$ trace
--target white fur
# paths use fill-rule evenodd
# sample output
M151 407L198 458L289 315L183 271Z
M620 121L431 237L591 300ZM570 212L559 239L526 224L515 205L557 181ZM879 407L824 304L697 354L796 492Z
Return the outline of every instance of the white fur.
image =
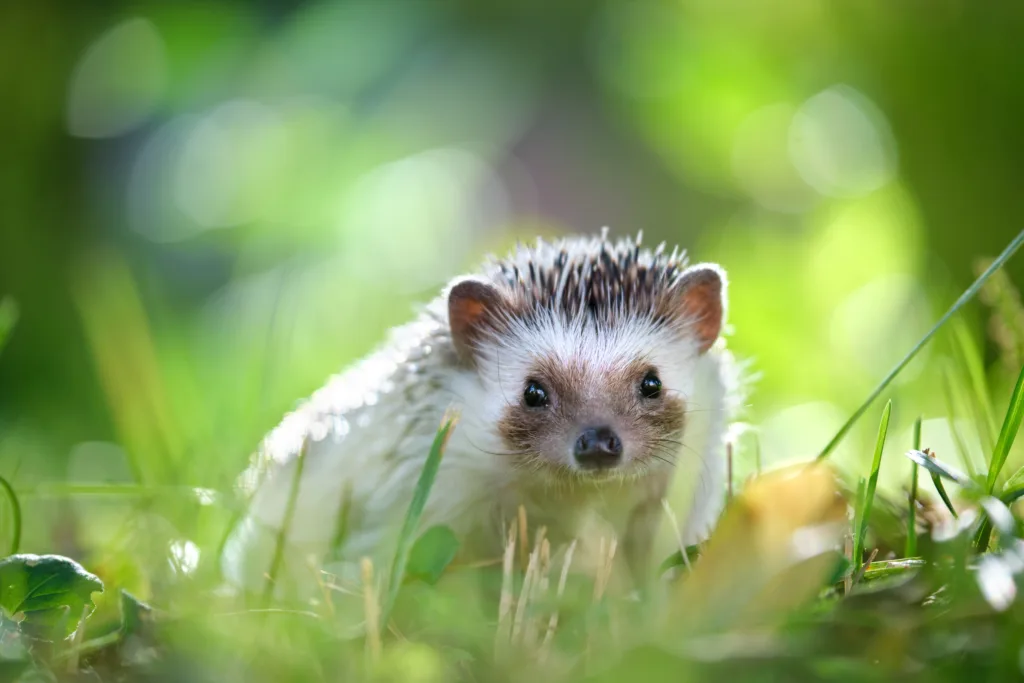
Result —
M681 479L690 486L678 511L687 543L707 535L722 506L724 473L723 441L732 410L732 361L722 342L700 356L695 344L642 318L623 317L615 326L599 330L582 322L566 326L554 315L538 326L521 326L482 346L478 370L454 370L437 355L450 354L445 297L438 297L416 321L397 330L386 345L358 365L333 379L266 438L254 468L270 471L261 483L252 473L243 479L246 486L257 487L248 514L225 546L224 571L233 582L257 589L262 585L285 512L302 443L308 439L304 470L288 535L287 576L312 578L334 535L344 490L350 490L351 525L341 556L348 562L369 555L379 567L393 555L398 530L438 426L449 407L460 413L420 527L446 523L461 535L482 524L500 545L502 520L511 518L522 501L531 519L559 519L570 535L592 514L607 523L617 535L623 534L630 509L642 494L640 481L610 481L605 487L561 486L536 481L498 453L506 450L495 428L507 401L518 401L530 362L535 356L584 359L590 368L613 368L644 356L658 369L665 391L680 391L689 410L677 463ZM665 478L672 476L671 469L660 465L645 476ZM566 443L565 464L571 467L570 446Z

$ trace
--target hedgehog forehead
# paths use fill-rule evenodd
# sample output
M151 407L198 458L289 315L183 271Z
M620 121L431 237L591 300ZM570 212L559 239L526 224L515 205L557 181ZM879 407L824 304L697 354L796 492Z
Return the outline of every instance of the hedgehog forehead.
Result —
M506 292L511 302L510 315L526 320L551 314L559 315L568 323L587 321L607 326L628 318L664 318L671 314L666 308L670 292L687 266L686 254L677 249L666 255L663 244L654 251L640 248L639 240L625 239L613 244L603 236L589 240L566 240L554 243L540 242L533 248L521 247L506 259L492 262L489 273L493 281Z
M568 370L580 377L587 376L597 377L617 373L638 363L655 364L666 356L684 358L689 356L691 349L678 347L686 342L668 328L646 317L624 317L607 325L592 325L585 319L567 320L553 311L537 316L528 321L520 321L507 328L500 347L494 350L495 359L500 362L499 372L514 375L528 374L538 367Z

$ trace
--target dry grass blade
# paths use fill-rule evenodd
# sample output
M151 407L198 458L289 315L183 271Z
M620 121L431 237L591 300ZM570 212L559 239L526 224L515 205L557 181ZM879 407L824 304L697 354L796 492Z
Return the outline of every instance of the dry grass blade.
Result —
M539 580L540 562L540 547L547 530L543 527L537 531L537 540L534 548L530 555L520 594L512 627L511 639L513 643L522 644L527 612L531 599L534 595L534 585Z
M520 569L525 572L527 567L528 559L530 550L528 546L529 541L528 530L528 521L525 506L520 505L518 509L518 525L520 544Z
M851 582L851 587L861 581L864 576L866 571L878 555L879 550L876 548L871 551L868 558L857 570L855 575L853 575Z
M566 550L558 585L556 592L556 604L562 599L566 586L569 573L577 543L574 539ZM542 663L549 655L555 632L558 626L559 614L557 606L549 618L546 632L541 646L540 659Z
M538 568L530 600L534 605L538 604L547 596L549 591L551 562L550 557L550 544L547 538L541 537L539 541L539 553ZM536 648L539 639L543 630L543 614L538 614L536 620L524 628L524 634L523 643L529 651Z
M595 603L602 600L607 589L614 566L614 558L616 554L617 546L617 539L613 538L608 542L602 536L600 544L600 550L599 554L600 562L595 580L593 599Z
M678 521L667 499L663 498L661 502L664 511L669 520L676 538L679 548L681 557L684 564L688 571L692 571L692 567L689 558Z
M516 536L516 526L513 522L509 527L503 560L502 586L499 605L498 626L495 637L495 646L496 656L500 655L510 640L512 623L511 618L514 601L514 564L517 541Z
M731 502L734 495L734 476L733 471L734 467L733 458L733 445L731 441L726 444L727 474L727 492L726 496L727 502Z

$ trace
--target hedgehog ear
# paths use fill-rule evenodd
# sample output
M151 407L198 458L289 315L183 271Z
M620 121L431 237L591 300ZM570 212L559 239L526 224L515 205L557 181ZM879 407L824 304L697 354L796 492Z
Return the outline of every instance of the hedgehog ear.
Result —
M448 309L450 330L453 343L458 353L465 361L473 362L474 350L481 337L487 329L497 318L504 303L502 296L494 285L479 278L470 277L456 281L450 288L448 295Z
M675 314L695 337L698 343L699 353L704 353L712 346L719 336L722 328L725 314L725 293L726 285L724 273L718 266L710 264L700 264L688 268L682 275L676 287L675 304Z

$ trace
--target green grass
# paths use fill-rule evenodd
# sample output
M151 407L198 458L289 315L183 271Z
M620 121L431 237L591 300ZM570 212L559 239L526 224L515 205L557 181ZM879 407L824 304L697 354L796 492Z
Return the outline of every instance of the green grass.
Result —
M990 494L994 492L999 475L1008 457L1013 443L1019 430L1024 413L1024 368L1022 368L1015 385L1008 409L1005 416L998 438L991 456L986 483L986 491Z
M279 572L285 559L287 544L301 483L307 455L309 443L307 439L303 443L295 462L295 469L292 479L282 524L276 536L273 556L266 577L264 592L264 603L271 603Z
M0 300L0 351L1 353L18 319L18 308L13 298L7 297Z
M850 417L818 455L819 461L827 458L872 404L950 319L966 304L974 298L993 274L1012 257L1024 242L1024 232L1022 230L993 262L955 302L882 380Z
M409 558L418 533L421 519L438 471L448 439L455 426L455 419L447 417L437 433L417 483L402 526L388 580L382 612L382 624L386 625L401 588Z
M311 599L282 596L274 589L285 555L304 457L299 456L284 517L257 610L247 596L223 591L217 565L204 558L193 568L185 538L197 538L197 551L215 558L225 531L241 511L228 491L202 492L173 483L57 483L19 487L0 478L13 519L3 527L13 549L3 565L0 606L45 597L30 614L0 612L0 680L191 681L550 681L554 682L743 680L918 681L1014 680L1021 678L1020 644L1024 638L1024 606L1016 597L1024 561L1017 500L1024 495L1024 466L1004 479L1024 412L1024 369L1009 398L997 439L989 426L1002 402L975 365L981 361L958 319L952 347L962 357L951 366L939 357L941 403L969 412L982 445L992 441L984 479L973 476L967 435L953 432L956 451L970 470L963 474L930 449L921 416L911 424L909 477L898 495L882 482L884 447L896 438L905 406L888 399L873 439L868 476L856 475L856 488L826 458L905 366L991 275L990 269L942 317L854 412L810 467L803 465L780 474L764 467L756 435L748 455L751 479L730 476L732 496L711 542L660 559L661 575L636 596L619 584L614 545L596 542L596 570L585 571L584 550L553 547L539 534L511 533L504 557L493 563L453 564L459 542L446 527L424 528L423 516L455 421L447 418L435 436L386 567L363 561L357 578L313 572L319 591ZM40 511L54 502L103 506L134 512L107 523L105 547L119 550L85 554L75 563L15 554ZM337 518L336 543L342 546L359 513L347 495ZM936 485L934 495L918 485L922 468ZM1021 243L1023 232L995 263L1000 266ZM155 515L163 525L158 535L147 525ZM167 567L167 543L174 549L175 566ZM133 598L141 589L151 604ZM56 641L46 633L72 633ZM102 579L105 591L90 593Z
M905 557L910 558L917 555L917 516L918 494L918 481L919 467L915 461L911 469L911 484L908 496L907 533L904 552ZM920 417L914 421L912 449L921 450L922 421Z
M892 402L888 401L883 411L877 437L872 464L871 471L864 490L863 499L858 506L859 510L854 528L854 548L852 556L854 566L859 567L863 559L863 546L867 533L871 510L874 502L885 442L892 410Z
M7 499L10 509L10 549L9 554L14 554L19 550L22 530L21 505L18 497L10 483L4 478L0 476L0 489L2 489Z

